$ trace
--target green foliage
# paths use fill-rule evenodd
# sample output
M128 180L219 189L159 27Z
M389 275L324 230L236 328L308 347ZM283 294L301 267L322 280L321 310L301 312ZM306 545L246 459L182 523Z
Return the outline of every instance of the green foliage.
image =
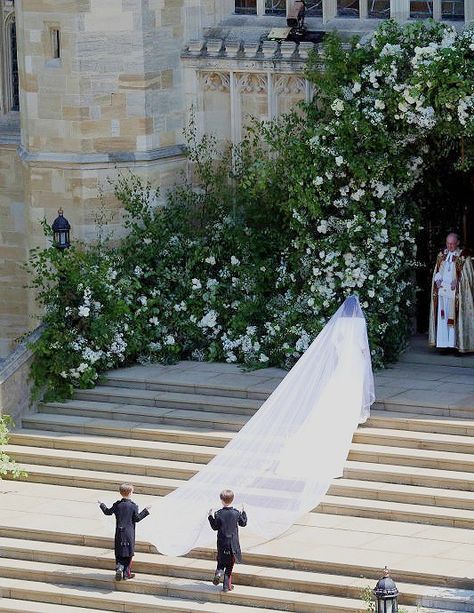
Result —
M12 460L4 450L4 446L8 444L9 438L9 431L14 425L10 416L0 416L0 481L3 477L10 475L14 478L27 477L26 473L18 466L14 460Z
M74 387L92 386L104 370L125 363L152 360L167 362L185 358L239 362L251 368L273 365L289 368L301 355L345 297L357 292L366 315L373 363L377 368L395 359L405 345L412 315L414 291L412 278L416 260L415 240L420 214L412 192L434 161L462 145L462 169L474 166L472 141L474 130L474 29L458 34L450 27L432 22L399 25L390 21L384 22L370 39L343 45L336 35L330 35L320 56L314 55L306 71L315 88L315 101L274 122L254 124L240 145L222 151L210 135L198 140L193 122L187 132L190 174L166 198L134 176L121 177L114 186L116 196L123 205L127 235L118 246L110 244L99 231L99 240L93 245L76 245L63 253L51 248L33 251L29 266L40 303L45 309L45 333L33 346L35 357L33 372L37 393L46 388L47 397L70 396Z

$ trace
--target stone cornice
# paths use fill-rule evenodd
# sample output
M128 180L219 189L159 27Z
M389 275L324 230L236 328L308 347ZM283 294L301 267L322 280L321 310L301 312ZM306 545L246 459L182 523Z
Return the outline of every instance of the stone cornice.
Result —
M114 165L141 163L149 163L182 157L186 154L186 150L184 145L172 145L174 146L164 147L146 151L122 151L102 153L92 153L88 154L65 152L33 152L29 151L22 146L19 147L19 156L22 161L31 165L54 166Z

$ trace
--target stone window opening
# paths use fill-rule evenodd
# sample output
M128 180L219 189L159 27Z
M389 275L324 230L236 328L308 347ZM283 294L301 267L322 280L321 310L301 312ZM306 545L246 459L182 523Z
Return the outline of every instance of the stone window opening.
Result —
M50 27L51 54L51 59L56 60L61 60L61 35L59 27Z
M6 18L3 25L3 67L3 112L7 113L11 111L19 111L19 78L17 52L17 47L16 24L14 13L10 13Z

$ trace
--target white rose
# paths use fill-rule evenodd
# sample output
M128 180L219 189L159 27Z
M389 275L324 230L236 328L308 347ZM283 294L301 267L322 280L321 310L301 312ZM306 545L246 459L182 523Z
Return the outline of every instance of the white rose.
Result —
M313 183L315 186L319 186L322 185L324 181L323 177L319 176L316 176L314 180L313 179Z
M375 108L378 109L382 110L385 109L386 106L383 100L377 99L375 102Z
M342 166L343 162L344 164L344 158L342 156L338 156L335 158L335 162L337 166Z
M240 260L236 257L235 256L231 256L231 261L230 259L231 265L232 265L236 266L240 264Z
M193 278L192 281L192 290L197 290L202 288L202 285L199 279L195 278Z

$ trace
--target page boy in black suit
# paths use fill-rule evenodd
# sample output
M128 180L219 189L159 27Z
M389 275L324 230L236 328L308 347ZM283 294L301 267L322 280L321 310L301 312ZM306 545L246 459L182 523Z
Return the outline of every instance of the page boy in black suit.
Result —
M213 581L213 585L218 585L222 576L224 577L223 584L223 591L227 592L233 589L232 580L232 571L235 562L241 562L241 552L239 540L238 526L245 527L247 523L247 516L244 509L240 511L231 506L234 498L234 494L232 490L226 489L221 492L220 498L224 506L214 514L209 509L208 519L212 529L217 531L217 567Z
M147 507L140 512L138 507L130 498L133 492L133 486L127 483L121 485L119 489L122 499L117 501L109 508L102 502L98 501L101 509L105 515L115 515L116 520L115 543L116 572L115 577L117 581L130 579L136 575L131 572L132 559L134 555L135 543L135 525L144 518L149 515L149 509L152 507Z

